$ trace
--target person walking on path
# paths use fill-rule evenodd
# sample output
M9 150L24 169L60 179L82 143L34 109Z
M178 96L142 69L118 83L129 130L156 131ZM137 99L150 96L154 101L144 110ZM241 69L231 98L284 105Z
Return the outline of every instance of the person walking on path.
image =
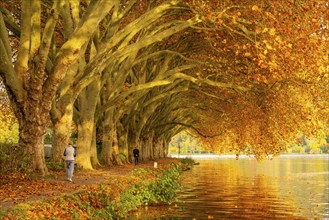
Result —
M135 165L137 165L139 161L139 151L136 147L133 151L134 157L134 161Z
M66 149L65 147L64 154L66 162L66 172L67 180L71 182L72 182L72 179L74 168L76 153L76 148L71 145L69 145Z

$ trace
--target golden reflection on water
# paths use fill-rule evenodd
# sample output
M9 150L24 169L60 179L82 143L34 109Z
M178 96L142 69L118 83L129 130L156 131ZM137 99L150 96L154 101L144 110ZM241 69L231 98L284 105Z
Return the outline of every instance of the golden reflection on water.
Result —
M329 219L329 172L328 157L324 156L313 157L309 156L303 156L287 157L289 156L258 162L253 159L243 158L236 160L233 158L225 158L213 160L200 160L200 165L193 167L193 169L183 174L182 181L184 188L177 196L179 201L166 208L164 212L157 210L157 216L163 216L160 218L146 218L146 213L142 210L136 215L136 219L160 219L164 220L177 219L288 219Z

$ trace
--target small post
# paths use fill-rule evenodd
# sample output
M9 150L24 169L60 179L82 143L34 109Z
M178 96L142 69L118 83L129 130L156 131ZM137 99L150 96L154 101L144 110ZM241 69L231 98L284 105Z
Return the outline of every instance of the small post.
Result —
M154 168L157 168L157 162L154 162Z

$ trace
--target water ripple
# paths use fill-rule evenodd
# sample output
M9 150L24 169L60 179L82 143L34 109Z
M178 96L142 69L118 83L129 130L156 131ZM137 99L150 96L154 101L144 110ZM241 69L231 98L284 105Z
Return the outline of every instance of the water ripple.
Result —
M207 160L199 160L200 165L196 166L191 170L183 174L182 178L183 190L179 192L177 197L178 201L168 208L171 210L161 214L161 220L184 219L260 219L329 219L329 174L328 157L320 156L307 157L299 156L287 156L276 158L270 161L259 163L255 160L251 160L244 158L237 160L234 158L227 158Z

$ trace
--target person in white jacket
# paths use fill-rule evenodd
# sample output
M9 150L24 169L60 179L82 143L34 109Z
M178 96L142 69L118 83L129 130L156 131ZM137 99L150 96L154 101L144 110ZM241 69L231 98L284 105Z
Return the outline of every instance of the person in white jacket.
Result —
M67 180L71 182L72 182L72 178L74 169L74 166L76 154L76 148L71 145L69 145L66 149L65 147L64 154L66 162L66 172Z

